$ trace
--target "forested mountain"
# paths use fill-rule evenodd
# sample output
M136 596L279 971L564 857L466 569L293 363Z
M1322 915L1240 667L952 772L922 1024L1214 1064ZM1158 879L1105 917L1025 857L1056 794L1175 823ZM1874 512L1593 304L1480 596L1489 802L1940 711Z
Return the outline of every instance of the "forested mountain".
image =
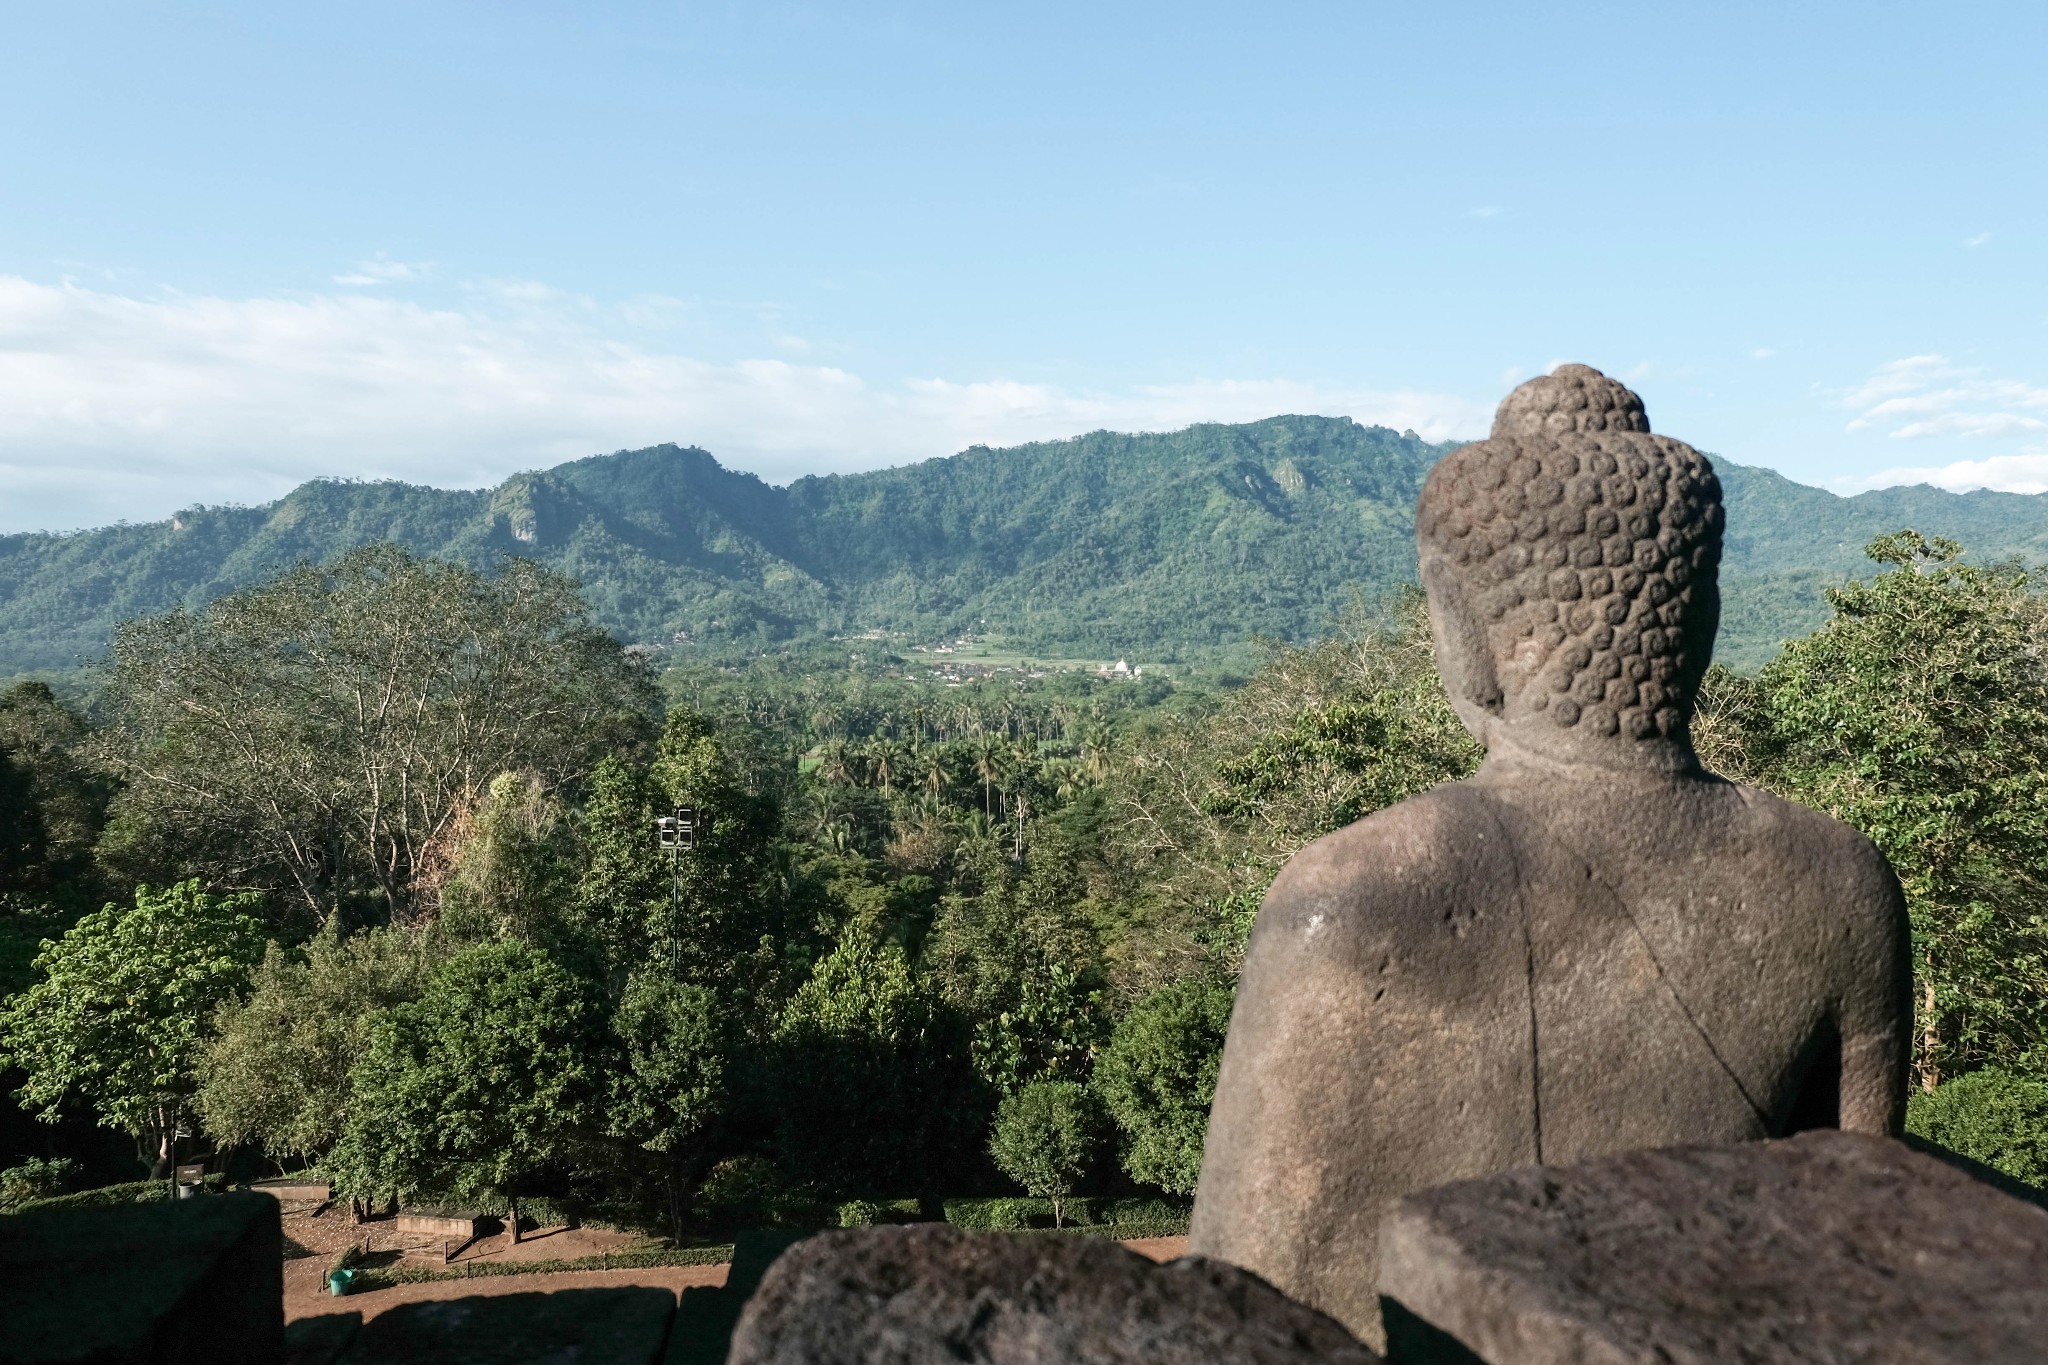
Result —
M1341 418L1290 416L1153 435L1097 434L1000 450L983 447L905 467L770 486L697 450L666 446L594 457L514 477L493 491L446 491L400 484L313 481L268 507L191 509L166 522L0 537L0 673L70 667L99 653L119 619L210 599L299 559L323 560L375 539L482 566L506 554L529 555L579 578L603 621L630 642L720 648L874 628L926 641L970 630L1045 655L1193 658L1264 635L1300 640L1321 633L1354 589L1381 590L1413 578L1412 509L1423 476L1448 447ZM1872 569L1860 551L1873 536L1906 526L1963 540L1974 556L2048 556L2048 498L1901 487L1844 498L1720 459L1730 509L1723 658L1751 666L1823 618L1822 586Z

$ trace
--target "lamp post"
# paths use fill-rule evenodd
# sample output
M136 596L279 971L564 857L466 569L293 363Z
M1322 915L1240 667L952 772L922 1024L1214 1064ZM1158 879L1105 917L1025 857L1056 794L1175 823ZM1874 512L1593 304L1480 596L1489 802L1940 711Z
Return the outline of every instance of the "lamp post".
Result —
M677 805L672 814L657 817L655 823L658 847L669 857L672 875L671 923L669 930L669 952L672 970L680 964L684 891L682 869L683 857L695 850L699 816L695 807Z

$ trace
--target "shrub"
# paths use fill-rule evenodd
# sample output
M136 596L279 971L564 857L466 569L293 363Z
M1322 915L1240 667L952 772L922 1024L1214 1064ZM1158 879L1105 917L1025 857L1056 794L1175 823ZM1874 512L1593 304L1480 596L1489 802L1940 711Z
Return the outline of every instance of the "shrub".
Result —
M813 1192L790 1181L775 1163L759 1155L742 1155L715 1164L700 1186L695 1203L700 1212L716 1226L727 1228L806 1222L820 1213ZM829 1206L821 1212L830 1215Z
M999 1109L989 1149L999 1169L1035 1196L1052 1200L1055 1227L1064 1225L1064 1202L1087 1171L1096 1144L1099 1127L1092 1099L1080 1085L1070 1082L1039 1081L1027 1086L1005 1099Z
M1996 1068L1986 1068L1944 1082L1931 1092L1916 1092L1908 1102L1907 1128L1913 1133L2030 1185L2048 1189L2048 1083Z
M1094 1087L1125 1138L1122 1165L1133 1178L1182 1196L1194 1192L1233 994L1227 985L1205 980L1187 980L1168 985L1142 999L1118 1026L1095 1071Z
M18 1213L33 1211L108 1207L137 1203L148 1203L172 1198L172 1181L149 1181L145 1180L104 1186L49 1198L27 1201L9 1210ZM217 1187L221 1177L211 1174L207 1179L210 1187Z
M849 1228L871 1226L887 1221L886 1211L881 1205L865 1200L852 1200L840 1204L837 1210L837 1225L842 1228Z
M50 1159L31 1159L18 1166L0 1172L0 1210L11 1210L30 1202L54 1198L63 1194L78 1172L78 1163L70 1158L59 1157Z

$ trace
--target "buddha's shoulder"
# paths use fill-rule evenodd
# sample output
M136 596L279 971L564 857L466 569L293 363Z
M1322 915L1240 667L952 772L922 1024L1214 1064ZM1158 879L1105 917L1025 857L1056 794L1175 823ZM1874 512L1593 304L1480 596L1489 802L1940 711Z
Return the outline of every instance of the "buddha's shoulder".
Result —
M1726 800L1739 803L1743 811L1750 856L1767 855L1797 869L1807 879L1818 878L1838 886L1844 883L1896 888L1896 880L1888 863L1872 841L1856 829L1824 813L1757 788L1731 782L1725 784Z
M1396 930L1405 921L1440 923L1445 912L1476 899L1495 895L1513 883L1514 855L1492 795L1466 783L1449 783L1373 813L1306 846L1291 858L1268 890L1260 925L1300 922L1312 925L1343 924L1354 929Z

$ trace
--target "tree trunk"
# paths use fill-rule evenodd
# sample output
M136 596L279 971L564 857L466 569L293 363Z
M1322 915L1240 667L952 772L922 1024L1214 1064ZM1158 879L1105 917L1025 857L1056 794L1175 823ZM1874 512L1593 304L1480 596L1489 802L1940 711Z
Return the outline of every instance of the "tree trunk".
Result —
M160 1112L153 1123L156 1153L153 1159L149 1179L154 1180L163 1180L172 1178L176 1163L176 1127L174 1122L167 1122Z
M519 1221L519 1204L516 1195L508 1197L508 1211L506 1226L508 1245L518 1245L521 1240Z
M1925 1015L1922 1030L1920 1053L1917 1067L1921 1088L1925 1092L1932 1092L1940 1084L1941 1076L1935 1053L1940 1041L1938 1023L1935 1013L1935 990L1931 975L1923 987L1922 1005Z
M687 1198L683 1172L678 1165L672 1163L668 1176L668 1210L672 1244L680 1247L683 1239L687 1214Z

